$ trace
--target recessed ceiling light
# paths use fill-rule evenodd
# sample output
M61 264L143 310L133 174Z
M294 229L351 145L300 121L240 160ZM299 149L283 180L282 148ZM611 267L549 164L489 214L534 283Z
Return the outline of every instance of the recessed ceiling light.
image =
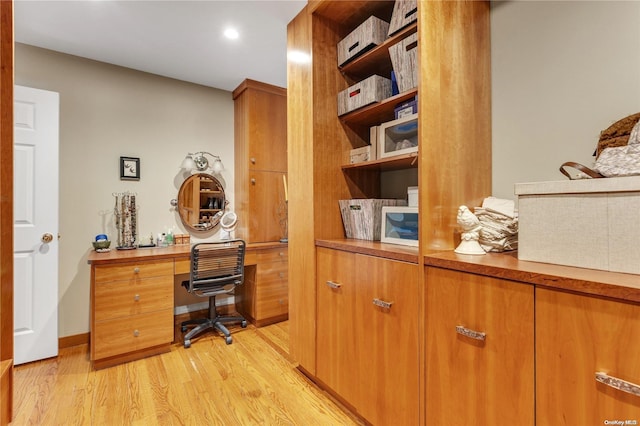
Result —
M234 28L229 27L224 30L224 36L229 39L236 39L240 36L239 35L238 31Z

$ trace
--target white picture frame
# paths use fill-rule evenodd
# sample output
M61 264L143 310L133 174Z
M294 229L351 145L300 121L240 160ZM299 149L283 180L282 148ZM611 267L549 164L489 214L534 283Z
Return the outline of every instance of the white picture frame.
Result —
M417 247L419 242L418 222L419 223L418 207L398 206L383 206L381 217L381 242L386 243L398 244Z
M416 113L387 122L381 124L378 129L378 158L382 158L411 153L418 151L418 114Z

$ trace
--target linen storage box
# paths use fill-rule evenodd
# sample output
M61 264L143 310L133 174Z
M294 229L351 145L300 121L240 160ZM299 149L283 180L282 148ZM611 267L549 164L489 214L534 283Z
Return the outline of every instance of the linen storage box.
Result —
M387 199L351 199L349 200L339 200L339 204L346 236L348 238L379 241L381 237L382 206L393 206L406 204L405 200Z
M342 66L351 60L375 46L381 44L387 38L387 34L389 27L388 23L374 16L371 16L337 44L337 50L338 66Z
M396 77L399 93L402 93L417 87L417 72L416 68L417 60L417 33L414 33L399 42L389 47L389 53L393 69Z
M640 274L640 184L640 176L515 184L515 193L518 197L519 223L519 236L518 259L556 264L625 273Z
M396 0L389 26L388 35L390 36L417 20L417 0Z
M340 116L370 104L378 102L391 96L391 80L377 75L373 75L361 81L338 93L337 104L338 115Z

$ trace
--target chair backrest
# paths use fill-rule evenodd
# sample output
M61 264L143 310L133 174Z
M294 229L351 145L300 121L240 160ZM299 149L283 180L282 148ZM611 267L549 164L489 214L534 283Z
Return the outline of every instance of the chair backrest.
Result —
M231 292L238 285L242 284L244 280L244 261L246 246L244 240L225 240L227 241L199 243L194 245L191 250L191 267L188 291L200 296L210 296Z

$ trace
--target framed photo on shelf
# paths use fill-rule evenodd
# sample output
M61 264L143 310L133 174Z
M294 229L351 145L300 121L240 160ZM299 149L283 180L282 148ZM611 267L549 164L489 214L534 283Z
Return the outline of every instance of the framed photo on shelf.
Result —
M382 206L381 231L381 242L388 243L405 245L417 247L419 235L418 232L418 207L396 206Z
M127 180L140 181L140 158L132 157L120 157L120 180Z

